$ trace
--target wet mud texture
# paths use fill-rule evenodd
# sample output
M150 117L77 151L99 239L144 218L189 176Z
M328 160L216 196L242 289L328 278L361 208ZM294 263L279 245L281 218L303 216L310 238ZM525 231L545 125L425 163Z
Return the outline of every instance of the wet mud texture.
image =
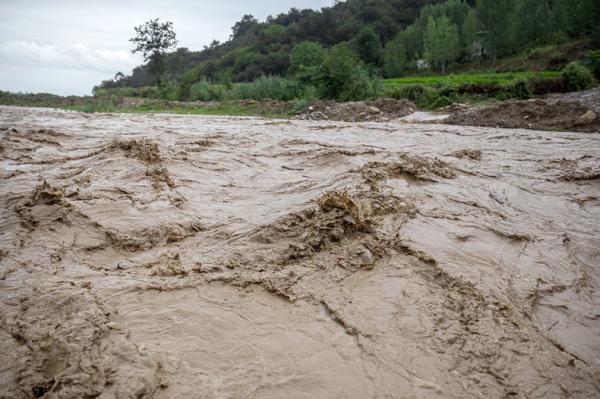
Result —
M600 248L600 135L592 133L565 133L404 123L273 121L252 118L106 114L89 115L62 111L0 107L0 202L0 398L48 398L274 398L592 398L600 396Z
M526 100L520 101L510 100L484 107L459 108L451 112L450 116L444 121L450 124L492 127L552 130L587 132L600 132L600 89L595 89L586 92L562 94L544 99Z

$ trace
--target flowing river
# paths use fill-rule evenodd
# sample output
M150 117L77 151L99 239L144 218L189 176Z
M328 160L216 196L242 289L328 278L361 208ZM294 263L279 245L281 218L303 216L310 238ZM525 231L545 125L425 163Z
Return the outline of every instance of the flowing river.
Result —
M589 398L600 397L600 134L531 131L403 122L359 123L139 114L88 114L44 109L0 107L0 365L0 397L99 398Z

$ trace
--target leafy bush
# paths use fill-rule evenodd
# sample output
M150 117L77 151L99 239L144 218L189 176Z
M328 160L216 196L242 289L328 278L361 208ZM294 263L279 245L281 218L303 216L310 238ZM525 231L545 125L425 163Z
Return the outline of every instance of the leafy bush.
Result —
M294 75L297 80L304 84L316 84L321 66L326 56L326 51L321 44L312 42L302 42L294 47L290 55L290 65L289 72Z
M502 100L507 99L516 98L523 99L528 98L532 95L529 90L525 81L521 80L515 83L503 86L501 91L495 97Z
M252 82L246 83L240 83L234 86L233 91L233 97L237 99L249 99L260 100L268 98L277 100L286 101L291 100L297 97L299 92L299 88L295 81L276 76L262 76Z
M335 46L329 50L321 69L320 86L320 94L322 98L334 99L341 101L347 101L360 100L375 97L380 93L384 82L379 78L371 76L366 68L362 65L357 57L346 44L340 44Z
M294 100L292 104L292 111L290 111L294 114L298 114L306 109L309 103L310 102L304 99L297 99L299 100Z
M165 84L158 87L158 97L165 100L172 101L180 100L181 96L179 86L172 84Z
M349 77L343 90L340 94L337 99L343 101L350 101L363 100L376 97L381 93L383 85L383 81L379 78L371 76L365 68L357 67L357 68L353 75Z
M584 61L584 65L590 69L593 73L597 79L600 79L600 50L595 50L597 51L592 51L588 53Z
M428 86L417 84L412 85L387 86L385 94L387 96L396 99L407 99L424 108L433 108L433 104L437 102L440 96L439 90Z
M221 101L225 99L227 89L224 85L212 84L205 80L201 80L190 87L189 92L189 96L190 100L197 101Z
M591 71L586 67L578 63L573 62L568 65L562 70L561 75L565 80L569 89L576 91L583 90L590 88L594 84L594 79Z
M427 107L431 109L435 109L445 107L450 105L456 102L456 98L452 97L444 96L439 96L439 97L429 104L428 105Z
M95 97L131 97L154 98L159 98L159 93L156 87L141 87L137 88L129 87L120 87L112 88L94 87L93 93Z

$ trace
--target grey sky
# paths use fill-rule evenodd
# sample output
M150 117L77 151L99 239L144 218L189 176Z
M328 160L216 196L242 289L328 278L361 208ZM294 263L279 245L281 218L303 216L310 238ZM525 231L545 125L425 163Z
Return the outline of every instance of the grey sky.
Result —
M286 12L291 7L316 9L333 4L333 0L261 0L253 1L177 0L173 1L161 0L0 0L0 89L16 92L46 92L64 95L71 94L90 94L92 87L103 79L112 78L118 70L128 74L133 67L141 63L141 58L130 54L131 45L127 40L133 36L133 27L157 17L174 23L180 46L196 50L216 39L222 41L229 37L231 26L245 14L251 14L263 21L267 16Z

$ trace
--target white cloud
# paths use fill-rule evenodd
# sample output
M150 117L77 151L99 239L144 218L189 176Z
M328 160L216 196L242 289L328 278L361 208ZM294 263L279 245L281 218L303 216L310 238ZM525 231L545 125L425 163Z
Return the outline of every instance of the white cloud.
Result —
M93 49L82 43L41 44L33 41L8 41L0 43L0 63L22 66L64 69L87 70L115 73L119 71L127 72L141 63L140 58L123 49L112 50L106 49Z

